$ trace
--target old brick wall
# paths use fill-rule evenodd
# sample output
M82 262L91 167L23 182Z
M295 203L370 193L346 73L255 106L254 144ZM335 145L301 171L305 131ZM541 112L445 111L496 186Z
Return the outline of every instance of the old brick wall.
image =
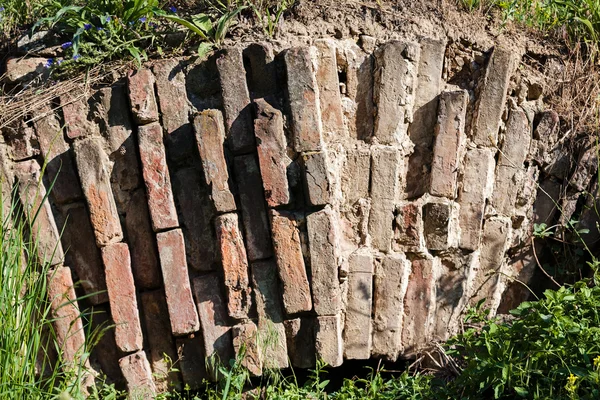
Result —
M153 62L106 87L62 96L39 110L24 123L3 131L2 158L5 194L14 183L24 206L41 208L33 230L39 242L39 254L57 267L49 285L59 319L55 325L66 357L73 358L85 339L77 308L93 307L98 316L93 322L116 324L98 344L90 362L111 378L153 392L181 382L193 388L215 372L206 369L204 358L216 354L223 360L231 358L246 344L246 365L258 376L263 368L311 367L317 357L336 367L346 359L395 358L412 355L433 340L444 340L457 330L464 307L485 298L485 307L507 309L527 295L509 277L529 280L535 268L530 242L532 224L552 217L553 204L536 190L538 180L547 192L563 190L556 179L563 171L553 155L559 118L536 98L514 89L519 55L498 46L475 58L472 79L463 83L449 79L450 49L442 40L376 42L365 36L360 42L320 39L307 46L276 51L266 43L224 49L206 61L171 59ZM164 354L177 363L178 372L169 373ZM60 308L62 298L74 301L69 308Z

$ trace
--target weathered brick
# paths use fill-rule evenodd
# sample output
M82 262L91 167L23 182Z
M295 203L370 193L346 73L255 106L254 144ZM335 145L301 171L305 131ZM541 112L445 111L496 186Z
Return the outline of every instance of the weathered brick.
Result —
M140 188L133 192L127 207L125 217L125 225L127 233L128 241L131 247L132 267L136 285L140 289L153 289L159 287L162 282L159 260L156 245L156 241L151 224L147 198L144 190Z
M404 300L410 268L410 263L402 252L385 256L381 262L376 265L374 297L373 332L372 356L381 357L394 362L402 349L402 342L401 338L404 309Z
M475 144L481 146L494 146L497 144L500 121L506 102L508 87L513 68L513 55L514 51L506 48L499 47L495 47L488 62L478 98L475 112L473 116L472 129L472 139Z
M309 317L302 317L284 321L286 334L288 351L291 363L294 367L301 368L309 368L315 366L315 334L314 319Z
M412 121L415 90L417 83L417 72L420 54L420 49L415 43L405 43L398 41L390 41L376 50L375 55L376 65L375 72L374 99L377 109L375 120L375 135L381 144L399 144L405 141L407 137L408 124Z
M89 109L88 102L89 97L84 93L68 93L60 96L60 101L64 123L66 127L66 134L69 139L73 139L88 136L95 136L99 134L99 126L94 122Z
M372 172L371 181L371 209L369 221L369 232L372 238L372 246L384 252L389 251L391 245L394 205L398 190L399 171L401 160L400 154L397 149L389 147L373 147L371 152L372 156L371 167Z
M311 265L311 279L314 310L318 315L334 315L340 312L341 305L341 298L340 285L338 276L339 260L339 248L340 250L337 222L333 211L329 206L324 209L307 215L307 228L308 234Z
M442 92L439 103L437 122L435 126L435 142L433 150L433 158L431 168L430 194L454 199L457 193L457 174L460 162L465 151L466 137L464 131L468 98L468 94L464 91Z
M189 121L190 108L187 96L186 83L183 69L184 63L175 59L165 59L153 65L153 70L156 80L156 87L160 113L161 113L161 124L165 131L166 135L166 145L168 154L171 159L177 161L184 159L191 154L194 146L194 137L191 125Z
M304 171L304 179L306 199L307 203L314 206L324 205L330 203L331 199L332 185L330 174L328 168L330 167L328 153L325 151L306 153L302 155Z
M529 151L529 157L538 163L548 173L556 173L560 168L560 153L561 149L556 147L556 143L559 139L560 127L560 119L558 114L552 110L548 110L536 115L534 119L539 120L533 132L533 137Z
M315 335L315 348L317 358L323 361L332 367L339 367L343 362L343 346L341 320L340 314L333 316L319 316L316 318Z
M205 357L211 357L214 353L222 363L227 363L233 356L233 352L231 330L228 319L227 303L221 291L222 284L220 278L216 275L211 274L197 277L193 279L194 296L196 301L202 329L202 336L204 341Z
M216 238L212 223L215 212L210 196L210 189L206 184L200 172L194 168L187 168L177 171L174 176L175 194L179 207L189 266L198 271L210 271L215 269L216 253Z
M80 203L76 203L62 208L60 213L57 216L57 224L61 227L62 233L61 240L64 246L67 250L65 256L65 263L71 267L75 272L86 295L91 295L88 300L93 304L97 304L104 303L108 301L104 271L104 267L101 258L100 251L95 244L95 238L93 229L90 220L90 216L84 204Z
M287 349L285 331L283 323L283 314L279 289L279 281L277 277L277 267L273 261L260 261L252 264L251 268L254 296L258 317L258 328L261 350L261 354L265 368L276 368L280 369L288 367Z
M246 72L244 68L242 52L241 48L230 47L221 51L216 61L217 68L219 73L221 90L225 120L225 124L227 135L227 143L232 152L236 154L247 152L253 149L255 145L255 141L253 133L252 113L249 94L246 82Z
M258 332L256 325L252 322L248 322L237 325L231 328L233 343L233 347L236 354L236 358L241 359L241 365L248 370L251 375L256 376L262 375L262 358L260 352L261 351L259 343Z
M272 46L268 43L252 43L243 50L244 59L248 62L250 68L247 73L247 77L250 94L252 99L259 99L276 94L278 90L277 83L277 67L274 60L274 54Z
M15 161L21 161L40 155L40 150L35 130L23 121L16 121L5 126L1 129L4 140L8 146L8 153L11 159Z
M181 229L176 229L170 231L158 233L156 235L161 267L165 289L166 300L168 307L172 333L176 336L180 336L194 332L199 329L199 324L198 315L194 305L186 260L185 247L183 236Z
M239 196L242 220L244 228L248 258L252 261L271 257L273 253L271 245L269 224L266 211L263 187L258 163L254 155L235 156L234 163L234 168Z
M241 319L246 318L250 305L250 293L248 275L248 265L246 252L239 227L237 214L227 214L217 217L215 222L218 245L221 255L225 286L227 291L228 301L228 313L232 318Z
M145 67L135 72L128 75L128 86L129 100L133 117L136 123L140 125L158 121L158 108L154 90L155 82L155 78L151 71Z
M394 213L395 217L393 226L394 228L394 243L393 250L419 251L423 246L423 225L422 208L418 203L412 202L407 203L401 203L397 205Z
M119 364L126 381L130 399L148 398L152 398L156 395L157 391L152 378L152 371L146 356L145 352L140 350L133 354L124 357L119 360Z
M518 192L521 188L521 183L519 177L523 171L523 164L528 153L531 139L531 131L526 114L520 110L511 110L507 124L505 135L496 170L496 174L493 193L490 200L490 204L498 213L509 216L513 213Z
M161 289L156 291L144 292L140 294L140 299L145 328L146 337L149 348L149 360L154 376L154 382L159 392L165 392L178 385L180 381L179 374L175 371L169 371L171 366L165 356L174 364L178 359L175 349L175 345L171 333L168 310L165 298L165 294Z
M207 185L212 189L212 198L216 209L220 212L228 212L236 209L235 201L229 187L229 175L225 158L224 149L224 143L225 137L221 112L217 110L204 110L196 115L194 122L194 127L196 135L196 139L202 163L205 178Z
M369 251L359 251L352 254L349 258L348 290L344 332L344 355L346 359L369 359L371 354L372 334L372 326L371 319L372 303L373 257Z
M115 324L115 338L117 346L124 352L132 352L141 349L143 344L142 333L139 316L133 276L131 271L130 256L128 246L123 243L117 243L106 246L101 249L103 261L105 266L106 281L112 317Z
M86 351L85 344L85 333L80 315L80 311L77 302L70 269L67 267L60 266L48 272L47 276L48 282L48 298L51 302L51 316L57 343L60 348L63 359L69 363L73 363L78 365L79 361L83 360Z
M287 172L288 167L292 160L287 156L286 145L286 140L283 128L283 120L281 112L275 109L262 99L255 100L257 113L257 117L254 122L254 130L257 141L257 150L265 196L268 206L273 207L288 204L290 200Z
M119 360L124 355L119 349L116 344L115 337L115 333L113 328L108 329L106 328L113 325L108 305L94 306L91 310L92 315L91 322L91 328L92 332L98 332L103 329L103 333L93 347L90 357L90 361L91 365L100 365L103 374L108 378L108 382L120 384L124 381L121 369L119 365Z
M325 135L334 138L343 135L345 130L342 108L340 90L340 84L338 76L338 68L336 58L336 48L335 41L331 39L319 39L314 42L316 49L317 57L316 78L318 89L323 131Z
M40 150L46 161L46 168L45 172L47 176L48 186L52 183L52 189L49 193L57 203L62 204L81 199L83 195L69 146L66 142L63 136L63 130L50 104L46 103L38 110L34 111L34 125L39 143Z
M126 140L132 136L132 123L128 109L129 104L127 99L126 88L121 85L114 85L112 86L103 88L98 91L93 98L94 102L93 111L96 112L96 116L100 121L100 132L106 139L110 152L122 151Z
M178 220L171 187L171 182L164 149L162 129L158 122L138 127L138 134L139 148L144 181L148 198L148 202L153 228L155 232L162 230L174 228L178 226Z
M206 360L204 350L204 345L203 338L199 332L188 337L176 339L177 353L179 362L178 367L182 374L183 382L193 390L197 390L202 388L208 376L206 368Z
M549 178L541 182L538 190L536 199L533 206L534 218L534 222L539 224L544 223L548 226L551 226L557 211L558 211L558 202L560 198L562 189L562 185Z
M345 197L345 203L348 205L354 205L360 199L369 197L369 187L371 160L369 148L359 148L357 149L348 150L341 178L342 184L342 192Z
M417 258L411 261L412 267L404 300L404 311L402 333L402 343L404 348L403 353L406 354L415 355L420 349L428 344L430 339L431 325L436 302L434 292L435 288L434 263L433 259L423 259Z
M460 206L459 223L461 230L460 247L467 250L476 250L479 244L485 201L491 193L493 182L495 161L492 150L475 148L467 151L464 164L462 184L462 188L459 193L458 201Z
M276 261L277 263L278 273L282 283L282 295L284 308L287 314L293 314L305 311L310 311L312 307L311 294L304 261L297 222L292 215L272 211L271 217L272 235Z
M322 149L322 127L320 106L318 98L319 94L310 48L291 48L284 53L284 60L287 77L287 98L290 110L291 124L294 141L294 148L296 152L315 151Z
M458 238L456 226L456 211L452 203L443 201L433 202L428 203L423 206L423 232L427 248L434 251L445 250L457 244Z
M101 138L87 138L75 142L74 147L78 172L90 214L91 221L98 246L103 246L122 240L123 235L115 202L111 189L109 173L105 166L109 164L108 158L102 147Z
M64 254L55 220L44 188L40 183L40 168L36 161L31 160L14 164L14 172L18 182L18 191L21 202L26 211L26 216L31 227L31 232L37 244L36 251L40 262L46 261L53 265L63 262L64 258Z

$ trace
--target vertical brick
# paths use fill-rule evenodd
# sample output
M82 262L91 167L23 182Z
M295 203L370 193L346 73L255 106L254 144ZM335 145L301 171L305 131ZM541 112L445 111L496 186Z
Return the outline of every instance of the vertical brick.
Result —
M89 214L84 204L80 203L75 203L63 208L57 216L57 222L62 231L61 241L67 250L65 256L65 261L75 272L86 295L92 295L88 300L93 304L97 304L104 303L108 301L104 271L104 267L101 258L100 251L95 244L95 238Z
M176 229L170 231L158 233L156 235L161 267L165 289L166 300L168 307L171 324L171 330L176 337L195 332L199 329L199 324L198 315L194 305L188 273L183 235L181 229Z
M310 311L312 307L311 294L304 261L297 222L291 215L272 211L271 217L272 235L278 273L282 283L282 295L284 308L287 314L293 314L305 311Z
M296 152L317 151L322 149L322 127L320 107L318 99L319 93L310 48L291 48L284 53L284 60L287 77L287 98L290 110L292 131L294 140L294 148Z
M83 190L90 213L90 218L98 246L105 246L122 240L123 235L115 202L112 192L109 173L105 166L110 164L108 158L102 147L101 139L97 138L87 138L75 142L74 147L78 171Z
M178 222L176 209L174 203L169 172L166 161L165 148L164 150L162 129L158 122L138 127L138 136L140 156L142 164L143 176L148 198L148 202L153 228L155 232L162 230L178 227Z
M19 120L9 124L1 129L2 134L4 141L9 145L7 149L11 159L15 161L23 161L39 155L40 153L39 144L37 139L35 130L31 127L21 120Z
M227 133L227 144L234 154L244 153L253 149L255 145L255 141L253 133L251 108L250 103L250 98L246 82L246 72L244 68L242 53L242 49L231 47L223 50L216 61L217 68L219 73L221 90L225 119L225 125Z
M410 263L402 252L385 256L376 267L374 301L373 335L372 356L381 357L394 362L402 349L402 328L404 308L404 299L406 291L408 277L406 272L410 271Z
M345 130L343 118L340 90L340 84L338 76L338 68L336 58L336 50L335 41L331 39L319 39L315 41L317 57L316 77L319 93L319 100L323 129L324 134L335 138L343 135Z
M85 344L85 335L82 321L80 317L80 311L78 307L70 269L67 267L60 266L48 272L48 298L51 302L51 316L53 320L54 333L62 355L65 361L78 365L79 361L83 360L86 351Z
M203 169L206 182L212 191L212 198L216 209L220 212L228 212L236 209L235 201L229 187L229 175L225 158L224 149L224 142L225 138L222 115L219 110L205 110L196 115L194 122L194 126L198 148L202 162Z
M36 161L30 160L24 162L15 164L14 169L15 175L18 181L18 189L20 200L26 212L32 235L37 244L37 256L41 262L47 261L50 265L55 265L64 261L64 252L60 241L60 237L49 202L45 197L46 193L44 188L40 181L40 168Z
M257 149L260 168L266 200L268 205L272 207L288 204L290 200L287 172L288 167L291 162L290 158L287 156L286 141L283 128L283 120L281 112L270 106L264 99L259 99L254 102L257 110L257 117L254 122L254 130L257 141Z
M183 229L189 266L198 271L210 271L215 269L216 253L216 238L212 223L215 212L210 196L210 191L199 171L194 168L185 168L177 171L174 176L175 195L178 202Z
M88 105L88 97L83 93L76 94L74 93L68 93L60 96L60 100L64 123L66 127L66 134L69 139L73 139L88 136L95 136L99 134L99 127L93 120Z
M369 232L372 238L372 246L384 252L389 251L391 244L393 220L394 204L398 190L399 169L401 161L399 151L390 147L373 147L371 152L372 156L371 167L372 172L371 181L371 209L369 221Z
M407 137L408 123L412 121L415 90L417 83L417 72L420 54L420 48L413 43L405 43L397 41L391 41L380 47L375 53L376 69L374 92L374 96L377 112L375 119L375 135L381 144L391 145L403 143Z
M157 95L161 117L161 124L165 131L166 135L166 144L169 157L176 161L184 159L191 154L194 144L194 137L191 125L189 121L190 108L187 96L186 82L184 72L184 63L175 59L164 59L153 65L153 70L156 80L156 87Z
M132 123L130 115L128 111L128 101L125 87L121 85L113 85L113 86L102 88L94 95L94 112L97 112L96 116L100 121L100 132L105 137L111 153L123 150L124 144L128 138L132 136Z
M465 91L453 91L451 92L443 92L440 97L437 122L435 126L435 140L431 170L430 194L454 199L457 193L457 174L460 162L465 150L466 138L464 133L468 95Z
M112 317L115 324L115 337L116 343L120 350L124 352L133 352L142 348L142 333L138 311L138 308L133 277L131 270L130 257L128 246L123 243L116 243L101 248L102 256L105 267L106 281Z
M272 251L271 236L266 211L263 187L258 163L254 155L235 156L234 163L234 167L239 196L242 220L244 228L248 258L252 261L271 257L273 253Z
M158 108L154 89L155 83L155 78L151 71L145 67L135 72L128 75L128 86L129 100L134 121L139 125L147 124L158 121Z
M294 367L301 368L312 368L315 364L315 334L314 319L307 317L301 317L284 321L286 334L288 351L291 363Z
M206 359L204 351L204 345L203 338L199 332L188 337L176 339L177 351L179 363L179 368L182 374L183 382L193 390L197 390L203 387L204 381L208 377L206 367Z
M346 359L369 359L371 354L372 336L372 325L371 321L372 305L373 256L368 251L360 251L352 254L349 258L348 290L344 332L344 355Z
M171 333L168 309L163 290L156 290L156 291L144 292L140 294L140 299L145 328L146 336L149 348L149 360L154 376L154 382L159 392L165 392L171 389L172 386L178 386L180 381L178 372L173 371L169 372L170 366L165 356L173 363L177 362L178 358L175 349L175 345Z
M262 261L251 264L252 279L258 317L258 330L262 348L261 354L265 368L276 368L280 369L288 367L287 348L285 332L279 289L279 281L277 278L277 267L273 261Z
M458 201L460 206L459 221L461 230L460 247L467 250L476 250L478 246L481 233L481 228L486 198L488 198L491 193L493 182L495 161L492 150L475 148L467 151L465 159L462 183L462 188L459 194Z
M513 68L513 51L506 48L495 47L488 62L478 98L475 112L473 116L472 129L472 139L475 144L481 146L495 146L497 143L500 120L505 106L508 88Z
M227 214L217 217L215 222L218 244L221 255L222 265L224 276L224 280L228 298L228 313L232 318L243 319L247 317L247 313L250 305L250 293L248 275L248 265L246 252L239 228L237 214Z
M316 318L315 337L315 342L316 356L327 364L332 367L339 367L343 362L343 346L341 320L340 314L333 316L320 316Z
M125 217L125 224L129 243L131 247L132 267L136 285L140 289L154 289L160 286L162 282L159 260L156 245L156 241L151 224L147 198L144 190L140 188L133 192L127 207Z
M338 274L339 262L339 250L340 248L337 222L335 218L334 211L329 207L317 212L307 215L307 225L311 265L311 280L314 309L317 315L334 315L340 312L341 305L341 294Z
M393 228L394 226L394 251L413 251L418 252L423 246L423 223L422 208L418 203L412 202L402 202L396 206Z
M342 182L342 192L345 197L345 203L348 205L354 205L360 199L369 197L369 186L371 162L370 151L368 148L360 148L348 150L341 178Z
M214 353L221 362L226 364L233 356L233 352L231 330L228 319L228 314L226 301L221 292L221 282L218 276L212 274L197 277L193 280L194 296L196 301L202 329L202 335L204 343L205 357L211 357Z
M241 365L248 370L251 375L256 376L262 375L262 359L260 351L261 351L259 343L258 332L256 325L252 322L247 322L233 326L232 331L233 346L236 354L236 359L241 359Z
M498 213L508 216L513 215L518 192L521 188L519 176L524 169L523 165L529 150L531 139L531 131L526 114L521 110L511 110L509 116L506 129L505 136L496 168L496 174L494 186L494 190L490 199L490 203Z
M251 98L256 99L260 99L270 95L274 95L278 92L277 77L277 66L274 60L274 54L272 46L268 43L252 43L243 50L244 61L247 61L250 67L247 73L248 77L248 82Z
M423 211L424 227L423 231L427 249L436 251L445 250L455 245L458 240L455 226L456 214L452 203L443 202L432 202L428 203L423 206Z
M152 372L148 361L145 352L140 350L133 354L124 357L119 360L119 364L120 366L126 381L130 399L147 398L151 398L155 396L157 392L152 377Z
M544 223L549 226L551 225L555 215L558 210L557 206L562 190L561 184L554 181L550 178L548 178L540 183L540 187L538 191L534 205L534 222L539 224Z
M433 314L435 310L435 304L434 289L435 283L433 259L426 259L416 258L412 260L412 267L404 300L404 311L402 333L402 343L404 348L403 353L406 354L414 355L425 346L429 343Z
M326 151L306 153L302 156L304 171L304 178L306 198L307 203L314 206L324 205L330 203L331 199L331 194L332 188L330 175L328 170L329 164L328 156Z
M98 341L93 347L89 362L93 365L100 365L102 372L108 378L108 382L113 382L118 384L124 381L121 369L119 365L119 360L124 355L116 345L114 328L112 327L113 323L108 306L103 305L101 306L93 306L92 311L91 327L92 331L105 330Z

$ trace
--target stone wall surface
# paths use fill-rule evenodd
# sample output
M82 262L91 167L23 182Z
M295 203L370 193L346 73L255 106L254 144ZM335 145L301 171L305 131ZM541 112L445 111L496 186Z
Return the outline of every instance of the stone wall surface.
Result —
M66 356L73 358L84 339L81 324L72 324L77 315L76 288L80 309L94 305L117 328L103 339L97 364L112 380L125 380L129 388L152 393L183 382L193 388L215 373L204 366L203 357L231 358L246 343L245 365L257 376L263 368L310 367L318 357L335 367L350 359L410 357L434 340L442 341L457 331L464 308L480 300L495 313L523 300L527 294L510 279L530 280L536 265L530 249L533 223L553 219L553 202L536 188L553 193L583 189L590 171L578 169L569 181L553 158L558 118L539 101L515 95L513 84L520 56L498 46L480 57L475 87L445 82L447 42L425 39L419 42L392 41L361 47L353 40L325 40L277 52L268 44L227 48L204 60L174 59L152 62L110 86L62 97L41 109L31 123L4 130L0 155L6 182L13 182L25 208L41 210L31 229L40 242L38 257L47 259L58 271L49 284L55 310L63 297L71 301L64 318L56 321ZM163 354L178 360L178 371L168 374Z

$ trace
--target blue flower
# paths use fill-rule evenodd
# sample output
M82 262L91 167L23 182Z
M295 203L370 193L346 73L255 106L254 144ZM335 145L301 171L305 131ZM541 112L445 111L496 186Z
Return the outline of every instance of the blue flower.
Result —
M5 8L4 7L0 7L0 12L4 12L5 10Z
M57 59L57 65L59 66L65 61L63 59L59 59L58 61Z
M84 24L84 28L86 31L92 28L92 24L87 23L89 24Z
M173 12L171 13L175 13L177 12L177 8L173 6L170 6L169 9L169 11Z
M105 22L110 22L112 18L110 17L112 16L107 16L105 20L107 21Z
M152 22L150 22L149 25L151 28L156 29L158 26L156 23Z
M77 61L77 60L81 58L82 57L78 54L76 54L73 56L73 60Z
M145 23L147 20L147 18L146 17L143 17L139 18L139 20L141 23Z
M95 28L98 30L96 31L104 31L104 28L100 27Z
M51 68L52 64L53 66L54 60L51 58L49 58L44 65L45 68Z

